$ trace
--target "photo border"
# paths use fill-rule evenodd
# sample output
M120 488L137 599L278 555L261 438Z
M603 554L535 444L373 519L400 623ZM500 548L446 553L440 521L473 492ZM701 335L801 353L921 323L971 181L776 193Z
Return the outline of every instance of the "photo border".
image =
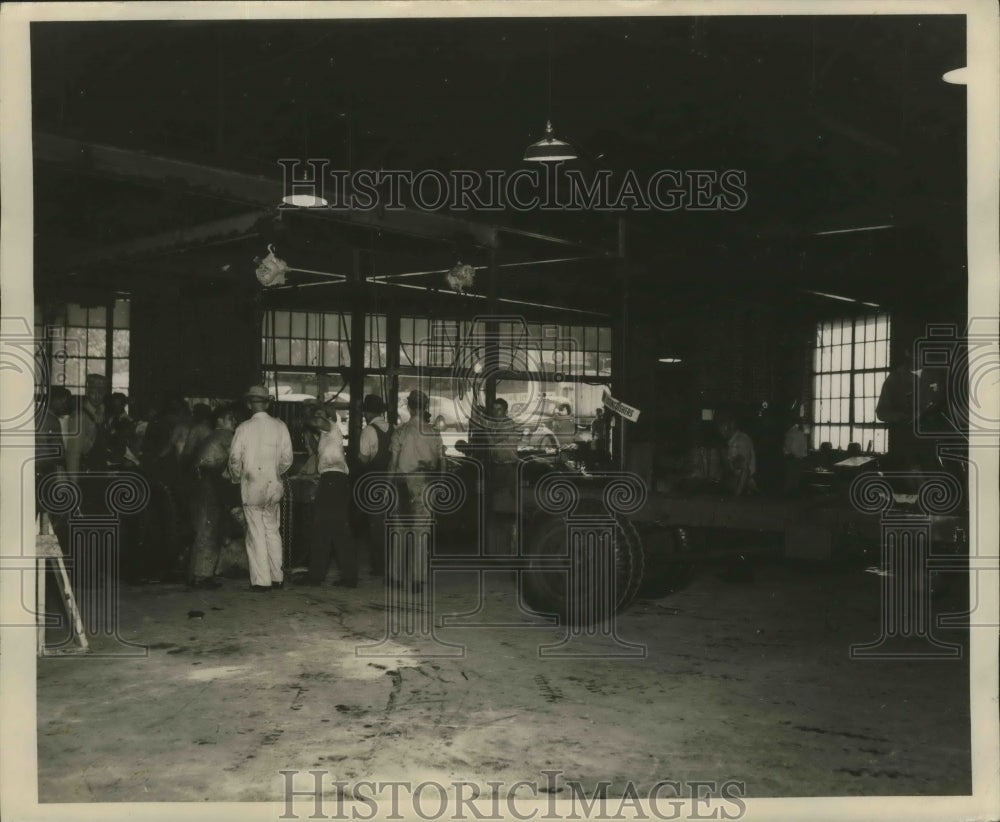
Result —
M0 264L5 332L12 318L33 317L32 176L29 24L46 21L273 19L322 18L620 16L863 15L967 14L967 94L969 314L1000 304L998 253L1000 154L998 93L998 8L994 0L900 0L886 2L806 0L671 2L648 0L632 3L539 1L479 2L359 2L280 2L5 3L0 10L0 122L4 123L0 151ZM0 573L0 639L3 655L0 671L0 727L3 739L0 780L5 816L11 820L114 819L277 819L284 803L117 803L38 804L36 722L36 632L14 625L21 601L22 572ZM995 819L1000 811L997 637L992 629L970 631L971 749L973 795L969 797L853 797L747 800L747 819ZM22 523L34 523L34 498L21 495L21 469L34 449L3 436L0 459L0 543L4 560L34 554L34 547L25 545ZM970 502L970 518L976 523L983 554L997 555L998 443L973 443L969 449L983 484ZM33 380L5 372L0 373L0 419L11 419L33 403ZM970 575L970 586L979 581L981 621L998 622L998 573L992 569ZM540 818L549 800L538 800Z

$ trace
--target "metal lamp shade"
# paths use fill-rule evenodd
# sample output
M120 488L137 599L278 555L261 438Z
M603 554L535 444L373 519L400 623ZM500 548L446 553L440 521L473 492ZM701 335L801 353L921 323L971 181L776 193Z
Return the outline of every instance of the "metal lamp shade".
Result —
M282 198L282 202L286 205L307 208L314 208L327 207L329 204L327 200L321 197L311 194L290 194Z
M543 139L528 146L523 157L524 161L539 162L552 162L578 159L578 155L572 145L555 137L551 121L547 121Z

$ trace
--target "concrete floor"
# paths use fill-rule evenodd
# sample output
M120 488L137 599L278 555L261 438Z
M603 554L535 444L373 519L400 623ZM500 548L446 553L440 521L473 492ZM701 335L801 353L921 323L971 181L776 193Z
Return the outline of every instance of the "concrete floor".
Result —
M754 579L733 583L708 572L671 597L639 601L617 619L618 637L648 646L646 658L539 658L538 646L564 637L562 628L442 628L439 638L467 646L465 659L358 658L355 647L384 637L384 594L379 582L365 581L358 589L300 588L255 595L234 579L219 591L194 591L178 585L128 587L121 596L122 637L149 646L148 656L136 658L58 657L38 660L39 797L41 802L283 801L283 769L329 769L331 780L535 781L544 784L546 768L562 770L561 780L580 780L589 792L599 780L612 781L611 797L630 780L646 790L659 780L738 780L749 797L969 794L970 786L968 661L960 660L850 660L847 646L877 637L879 578L860 570L800 569L779 565L758 569ZM454 572L441 578L434 607L437 613L472 611L476 601L474 578ZM512 577L491 578L479 619L521 621ZM615 650L615 643L595 636L582 641L584 651ZM107 637L95 637L94 652L125 650ZM967 647L966 633L952 630L939 635ZM402 657L407 648L396 642L386 652Z

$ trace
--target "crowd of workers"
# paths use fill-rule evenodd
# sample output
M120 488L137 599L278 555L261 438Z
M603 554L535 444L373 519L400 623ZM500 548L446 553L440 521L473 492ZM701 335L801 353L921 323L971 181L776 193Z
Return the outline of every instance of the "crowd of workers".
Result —
M808 453L807 438L800 421L792 416L782 422L778 435L763 436L764 452L758 455L759 444L740 425L736 414L728 410L722 410L714 414L713 419L700 422L692 429L690 446L684 459L682 475L676 490L682 493L719 493L738 497L751 496L764 491L793 496L801 490L804 467ZM758 465L760 455L765 465Z
M36 488L40 508L67 554L70 515L106 513L103 489L117 471L142 474L151 490L148 509L137 517L122 517L120 531L120 573L125 580L180 580L198 588L219 588L220 550L227 541L244 535L251 591L264 592L283 587L291 565L282 532L282 504L295 458L288 426L268 412L272 398L263 386L252 386L240 402L190 407L182 397L167 397L159 406L132 417L127 396L109 392L105 376L88 375L83 396L75 397L63 387L53 387L37 414ZM420 589L427 569L412 567L405 573L385 566L385 518L359 511L353 492L358 480L371 470L393 474L404 513L428 520L424 491L430 474L448 469L441 433L430 422L428 395L415 390L406 398L410 418L394 428L386 418L383 397L366 395L361 406L365 422L355 454L349 459L335 409L317 400L303 404L300 424L307 460L294 468L297 494L311 503L309 521L300 542L304 564L294 583L322 585L334 560L340 571L338 585L357 587L365 544L373 576L389 575L391 582ZM721 493L749 497L764 489L793 495L801 491L808 450L805 432L797 413L782 419L760 452L733 414L723 410L696 428L678 489L683 493ZM467 441L458 442L459 451L486 456L491 494L515 486L522 428L510 418L506 401L498 397L488 410L477 407ZM878 402L877 416L888 424L898 467L908 470L923 468L914 434L914 385L919 376L904 358L887 379ZM59 495L52 480L63 480L74 485L79 508L69 514L51 501ZM591 427L591 448L598 451L609 437L608 416L599 411Z
M37 412L36 488L39 506L67 554L70 516L105 513L104 488L117 471L143 475L151 491L148 508L136 518L123 517L120 532L121 576L128 581L185 581L195 588L218 588L221 548L242 531L252 592L267 592L284 587L290 564L282 537L282 504L295 458L289 426L268 412L272 399L264 386L252 386L241 401L214 408L172 397L135 419L128 415L128 400L123 394L108 394L106 378L90 374L82 397L74 397L64 388L54 387ZM305 539L306 569L290 581L304 585L322 585L334 560L339 570L338 586L357 587L365 542L373 576L389 574L391 583L419 589L425 581L425 568L407 566L406 573L385 566L385 519L359 511L352 492L359 478L374 470L394 475L405 514L428 518L423 492L432 473L447 470L444 442L430 422L429 399L422 391L412 391L407 398L409 420L393 428L386 418L384 399L374 394L363 398L364 423L355 458L349 459L335 409L321 402L303 403L300 423L307 459L294 470L298 493L311 500L311 519ZM490 454L501 471L517 459L515 430L500 399L495 409L499 418L489 431ZM54 504L53 479L74 485L79 499L78 509L68 513Z

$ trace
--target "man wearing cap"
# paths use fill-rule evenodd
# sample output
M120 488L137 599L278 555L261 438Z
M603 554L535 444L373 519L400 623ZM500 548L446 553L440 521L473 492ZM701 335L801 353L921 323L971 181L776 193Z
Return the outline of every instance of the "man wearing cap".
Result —
M424 502L423 494L426 487L429 473L445 471L447 467L444 444L439 432L430 425L429 400L425 392L414 390L408 396L407 404L410 414L410 420L394 429L390 442L389 472L400 474L405 488L410 515L430 521L431 515ZM426 557L422 557L412 564L413 572L411 580L403 579L401 569L390 569L390 575L396 584L412 583L414 589L419 590L426 578Z
M385 405L382 397L372 394L364 396L363 411L366 426L360 434L358 459L360 466L359 477L368 472L385 472L389 467L391 430L388 422L384 415ZM367 524L371 572L376 576L383 576L385 567L385 514L372 514L366 516Z
M263 386L252 386L245 398L252 414L251 418L238 426L232 441L229 458L229 472L234 483L240 483L246 526L246 543L251 579L251 590L261 592L283 587L281 536L279 532L280 504L283 494L282 476L291 466L294 458L289 431L283 422L270 416L266 411L271 398Z
M308 577L305 582L310 585L321 585L325 580L330 564L332 546L341 574L338 585L353 588L358 585L358 562L356 549L350 527L350 494L349 473L343 442L343 437L334 412L319 404L313 411L306 425L320 435L316 448L316 469L320 479L315 494Z

